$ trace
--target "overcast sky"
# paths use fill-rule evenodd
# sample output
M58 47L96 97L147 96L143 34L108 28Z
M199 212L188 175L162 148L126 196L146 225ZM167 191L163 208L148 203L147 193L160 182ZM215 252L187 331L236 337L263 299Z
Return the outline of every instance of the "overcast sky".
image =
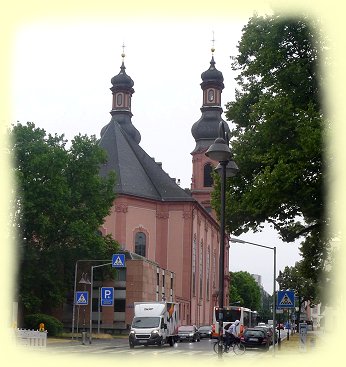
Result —
M18 29L13 49L12 74L12 121L31 122L51 133L63 134L70 141L77 133L100 136L100 130L111 120L111 78L120 72L122 47L124 42L126 72L134 81L135 92L132 98L133 123L142 135L140 146L151 156L163 163L163 168L171 177L181 179L181 187L190 187L192 169L191 152L196 144L191 134L191 127L201 116L200 109L202 105L201 73L209 68L213 35L214 39L216 68L223 73L225 88L222 94L222 105L233 99L236 86L229 56L237 54L236 47L241 37L241 30L253 13L240 18L228 18L227 22L219 18L191 22L158 18L145 22L130 19L122 22L104 21L46 21L27 23ZM230 252L231 271L247 271L261 275L264 288L271 294L273 289L273 251L240 244L232 244ZM269 246L277 246L277 269L282 270L286 265L291 266L299 259L298 244L282 244L275 232L267 228L263 233L245 234L239 238Z

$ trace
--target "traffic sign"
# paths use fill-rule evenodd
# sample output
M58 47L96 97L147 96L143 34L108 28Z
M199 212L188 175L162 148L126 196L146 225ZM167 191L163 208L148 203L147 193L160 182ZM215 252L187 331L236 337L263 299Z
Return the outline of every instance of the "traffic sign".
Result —
M113 306L114 302L114 288L112 287L102 287L101 290L101 306Z
M278 291L278 301L277 308L294 308L295 306L294 301L295 303L295 298L294 291L287 290L285 291Z
M122 268L125 267L125 254L113 254L112 259L112 267L118 268Z
M88 305L88 291L77 291L75 295L75 304L78 305Z

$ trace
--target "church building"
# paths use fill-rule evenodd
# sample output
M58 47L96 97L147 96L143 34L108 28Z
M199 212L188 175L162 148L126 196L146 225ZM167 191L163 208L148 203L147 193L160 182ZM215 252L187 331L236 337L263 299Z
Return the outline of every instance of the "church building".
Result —
M219 225L209 202L213 184L211 173L216 163L205 156L205 152L218 136L219 124L222 119L221 94L224 87L222 73L216 69L213 53L208 69L201 74L202 104L200 119L191 125L191 131L196 143L195 147L191 147L192 163L192 180L190 189L183 189L162 169L162 165L149 156L140 146L141 134L133 125L131 108L134 91L134 80L125 72L124 53L123 58L119 73L111 79L112 102L111 121L102 128L99 144L107 152L107 163L101 167L101 176L113 170L116 174L116 181L114 189L117 195L110 213L100 230L104 235L111 234L114 239L119 242L126 256L126 267L116 280L107 284L115 287L115 303L114 310L104 309L102 317L103 328L126 328L131 322L133 315L133 303L137 301L173 301L179 303L180 318L181 324L193 324L200 325L212 323L212 308L218 304L219 276ZM224 270L225 276L224 292L225 296L224 305L228 304L229 275L228 252L228 245L226 245ZM97 297L96 291L93 297Z

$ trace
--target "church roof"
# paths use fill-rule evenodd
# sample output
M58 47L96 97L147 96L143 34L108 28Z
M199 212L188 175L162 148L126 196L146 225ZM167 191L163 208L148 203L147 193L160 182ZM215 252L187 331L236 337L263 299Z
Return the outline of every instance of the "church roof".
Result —
M162 201L196 201L186 191L176 184L175 179L171 178L154 159L150 157L126 131L117 120L114 115L111 122L102 129L99 145L106 150L108 158L107 163L102 166L100 170L100 175L105 175L112 170L116 173L115 193L119 194L124 194Z

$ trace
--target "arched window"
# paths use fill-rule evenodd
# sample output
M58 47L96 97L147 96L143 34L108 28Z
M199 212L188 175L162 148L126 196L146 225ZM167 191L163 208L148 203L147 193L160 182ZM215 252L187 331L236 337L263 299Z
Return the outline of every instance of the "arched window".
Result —
M141 232L137 232L135 238L135 253L144 257L146 256L146 237L145 233Z
M209 163L204 166L204 187L211 187L213 185L212 170L213 168L211 164Z

